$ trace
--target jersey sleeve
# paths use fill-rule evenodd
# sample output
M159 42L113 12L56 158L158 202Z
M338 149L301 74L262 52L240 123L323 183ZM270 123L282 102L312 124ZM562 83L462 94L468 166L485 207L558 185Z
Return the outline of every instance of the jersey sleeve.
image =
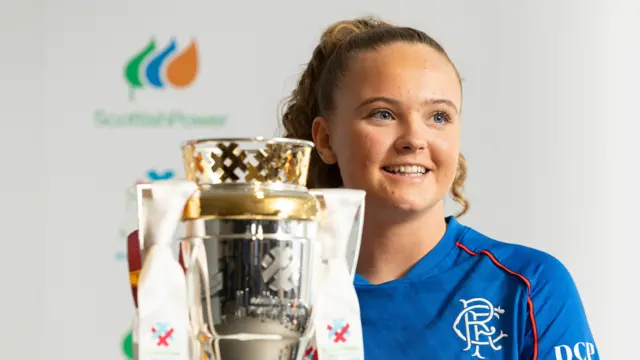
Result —
M578 290L572 277L564 265L556 259L548 255L536 271L536 276L530 277L530 299L524 346L521 357L523 359L542 360L600 360L599 355L585 312Z

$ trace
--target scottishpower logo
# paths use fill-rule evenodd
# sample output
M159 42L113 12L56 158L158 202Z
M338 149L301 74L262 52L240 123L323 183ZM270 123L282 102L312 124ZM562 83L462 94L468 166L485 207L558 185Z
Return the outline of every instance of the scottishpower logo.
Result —
M178 44L174 38L164 48L158 51L156 41L152 40L140 51L131 58L125 66L124 76L129 86L129 96L130 100L135 100L135 90L147 88L162 89L169 87L180 89L190 86L196 79L198 72L198 52L195 40L192 40L190 44L182 51L178 51Z
M200 66L200 57L198 43L194 38L185 46L181 46L175 38L164 44L160 44L154 39L149 40L145 45L137 50L125 62L122 75L128 90L129 103L135 106L137 102L136 95L140 92L176 92L192 86L198 77ZM117 112L104 109L95 109L94 114L94 124L98 127L104 128L151 127L222 127L226 122L226 116L222 115L201 114L187 113L181 110L169 110L149 111L147 105L144 110L135 110L123 112ZM155 101L162 106L161 100Z

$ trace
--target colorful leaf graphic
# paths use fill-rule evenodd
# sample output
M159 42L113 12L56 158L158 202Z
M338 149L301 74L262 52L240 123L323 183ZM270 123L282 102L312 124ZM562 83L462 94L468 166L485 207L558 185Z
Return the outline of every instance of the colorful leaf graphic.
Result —
M188 86L195 80L198 70L198 58L197 47L195 41L192 41L188 48L186 49L172 60L168 66L167 71L167 79L174 87L181 88Z
M146 76L149 84L157 88L161 88L165 86L162 79L162 67L165 61L172 53L176 51L177 47L175 40L172 40L155 58L150 61L147 67L146 72Z
M131 58L125 67L125 77L131 88L142 88L144 85L141 80L140 75L140 68L143 62L147 57L150 54L155 50L156 46L155 40L151 40L145 48Z
M133 352L133 345L132 332L130 331L129 330L123 339L121 344L123 353L126 357L128 360L132 360L134 359Z

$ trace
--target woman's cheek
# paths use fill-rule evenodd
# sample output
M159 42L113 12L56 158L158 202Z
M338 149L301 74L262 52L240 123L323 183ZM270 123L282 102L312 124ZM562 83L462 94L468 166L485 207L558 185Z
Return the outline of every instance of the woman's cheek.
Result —
M361 129L356 133L355 138L360 139L357 142L364 159L368 159L376 161L380 161L389 148L389 144L393 142L393 138L379 131L381 129L373 128Z
M457 166L459 150L459 142L454 139L446 138L437 138L435 139L431 139L429 148L431 157L437 168L442 175L447 178L455 176L455 172L457 171Z
M338 154L338 160L344 181L346 186L359 188L364 186L367 181L368 174L371 168L377 168L384 157L385 151L383 141L371 133L361 131L359 132L353 132L350 139L341 144L341 150Z

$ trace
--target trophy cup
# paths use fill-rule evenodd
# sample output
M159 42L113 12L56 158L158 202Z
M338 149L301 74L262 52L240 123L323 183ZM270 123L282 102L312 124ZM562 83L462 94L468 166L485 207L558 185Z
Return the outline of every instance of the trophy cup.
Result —
M323 248L315 238L322 223L324 196L331 196L320 191L310 192L305 186L313 143L299 140L255 138L251 139L218 139L189 141L182 148L186 181L169 180L150 184L138 185L139 225L138 235L143 263L138 283L138 335L140 360L148 358L203 360L300 360L314 332L314 303L322 297L323 287L331 282L327 277L320 281L316 270L326 268L332 259L322 256ZM354 200L337 206L350 208L348 226L336 230L349 236L355 219L360 230L364 191L331 189L351 194ZM165 253L178 221L183 221L186 235L181 239L179 260L184 284L178 284L177 271ZM346 286L353 292L348 309L358 305L347 260L343 258ZM167 336L183 337L185 328L189 340L169 351ZM358 309L357 316L352 319L351 331L361 335ZM171 333L157 334L160 324L168 324L172 323ZM147 345L142 346L143 332L155 331ZM329 306L325 306L324 314L332 315ZM167 304L161 312L159 304ZM338 273L342 268L326 273ZM360 232L354 242L359 243ZM326 243L333 235L327 235Z

